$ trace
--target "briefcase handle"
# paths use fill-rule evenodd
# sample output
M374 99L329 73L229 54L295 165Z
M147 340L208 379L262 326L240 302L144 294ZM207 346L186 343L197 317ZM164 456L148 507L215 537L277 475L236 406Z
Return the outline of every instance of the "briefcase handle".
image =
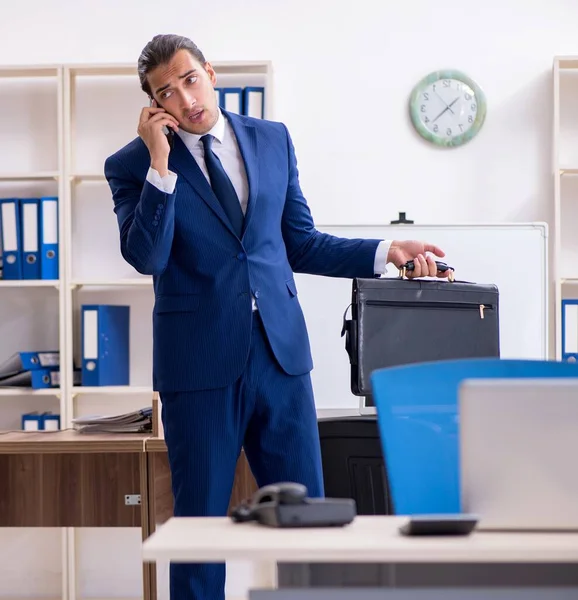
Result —
M449 281L454 281L454 273L455 269L444 262L440 261L435 261L436 267L439 272L445 272L449 270L450 272L448 276ZM399 274L402 279L406 276L407 272L413 271L415 267L413 260L409 260L403 265L399 269Z

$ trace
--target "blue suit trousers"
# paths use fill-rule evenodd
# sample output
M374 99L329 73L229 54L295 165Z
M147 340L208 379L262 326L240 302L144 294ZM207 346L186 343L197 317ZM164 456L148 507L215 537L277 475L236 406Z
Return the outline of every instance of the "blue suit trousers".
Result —
M161 393L162 417L172 476L175 516L226 516L231 494L237 460L243 448L259 487L281 481L292 481L307 485L309 497L322 497L324 493L317 420L310 374L288 375L279 366L268 343L259 313L254 312L249 356L243 373L234 383L226 387L188 392ZM224 600L225 564L170 564L170 594L172 600Z

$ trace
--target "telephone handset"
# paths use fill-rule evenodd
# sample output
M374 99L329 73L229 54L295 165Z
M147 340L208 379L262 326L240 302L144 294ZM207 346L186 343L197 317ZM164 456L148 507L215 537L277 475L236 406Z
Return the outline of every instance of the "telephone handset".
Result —
M174 141L174 137L175 133L173 129L163 126L163 130L167 138L169 145L170 149L174 148L173 147ZM152 107L157 106L162 108L162 106L155 100L151 97L149 97L150 105Z
M293 482L281 482L265 486L256 491L250 501L241 504L234 509L230 517L236 522L255 521L260 524L272 527L322 527L343 526L353 521L356 515L356 504L353 499L345 498L308 498L307 489L304 485Z

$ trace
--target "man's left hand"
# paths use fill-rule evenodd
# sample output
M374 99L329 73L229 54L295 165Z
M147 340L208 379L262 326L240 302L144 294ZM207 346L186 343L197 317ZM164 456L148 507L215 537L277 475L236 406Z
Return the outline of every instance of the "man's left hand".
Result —
M450 269L444 272L438 271L434 257L425 253L430 253L440 258L446 255L439 247L425 242L413 240L394 240L390 247L387 258L387 262L393 264L398 268L402 267L407 261L414 260L414 270L406 274L408 278L429 277L448 277L450 273Z

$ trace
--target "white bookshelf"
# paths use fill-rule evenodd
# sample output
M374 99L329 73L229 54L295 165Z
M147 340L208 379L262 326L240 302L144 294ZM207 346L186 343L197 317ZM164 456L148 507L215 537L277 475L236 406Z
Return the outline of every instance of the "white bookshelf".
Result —
M17 67L0 67L0 96L4 110L0 113L0 197L33 197L63 194L63 68L59 66L23 66ZM63 279L56 281L13 281L0 279L0 362L16 351L42 347L64 349L65 315ZM66 533L57 529L0 529L0 577L3 597L18 597L25 593L35 596L60 597L67 584L68 573L67 562ZM62 412L64 389L36 390L0 388L0 429L19 429L21 416L24 412L43 411Z
M562 313L561 304L563 299L578 298L578 237L576 233L578 226L578 143L578 61L578 56L555 56L553 63L553 159L552 165L554 184L554 244L553 259L555 314L555 357L560 361L562 353Z
M0 116L0 197L31 197L63 194L63 164L62 160L63 138L63 67L58 65L34 66L0 67L0 97L5 108ZM63 348L65 317L64 294L61 280L0 280L0 362L20 350ZM37 410L61 411L62 389L37 390L0 388L0 429L19 429L21 413Z
M120 412L150 405L152 396L152 320L153 296L152 279L136 272L120 255L118 227L111 194L103 173L104 159L135 137L139 113L148 101L139 84L135 64L68 64L0 67L0 97L3 105L15 108L0 116L0 147L3 158L0 168L0 197L34 197L56 194L59 198L59 279L55 281L0 281L1 314L0 321L0 362L19 349L59 348L61 356L61 387L48 390L0 389L0 430L19 429L21 413L36 410L51 410L61 414L61 428L69 428L73 417L86 414ZM24 598L46 597L79 600L83 598L133 598L141 596L140 529L54 530L0 530L0 547L13 549L0 559L0 578L3 582L0 600L8 595ZM130 381L128 386L88 387L73 385L73 361L80 367L80 305L87 303L127 304L131 306ZM218 87L265 86L265 118L272 118L272 69L269 61L214 62ZM48 569L40 569L41 559L30 563L31 546L37 554L52 556ZM167 597L161 580L159 584L159 599ZM34 563L39 572L31 577Z

